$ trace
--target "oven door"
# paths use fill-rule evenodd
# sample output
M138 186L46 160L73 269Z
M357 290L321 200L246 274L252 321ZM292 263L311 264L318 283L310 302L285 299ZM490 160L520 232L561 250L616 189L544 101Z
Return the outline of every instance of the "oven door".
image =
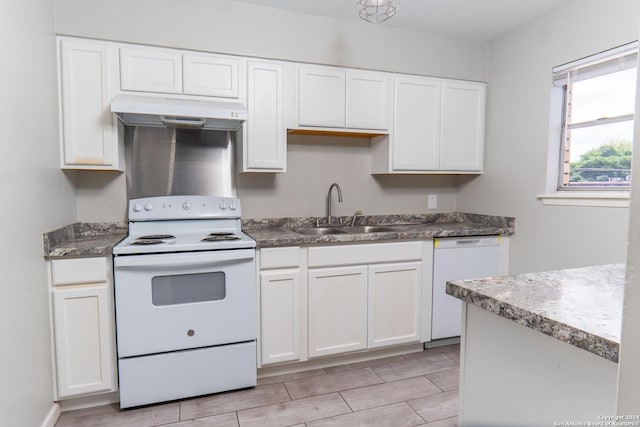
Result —
M255 249L239 249L237 250L123 256L114 257L114 270L118 354L120 358L255 340L257 335Z

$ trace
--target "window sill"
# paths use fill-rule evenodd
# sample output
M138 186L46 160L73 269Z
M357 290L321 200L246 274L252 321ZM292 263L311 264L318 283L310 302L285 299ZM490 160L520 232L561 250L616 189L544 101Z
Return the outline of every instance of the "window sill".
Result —
M546 205L563 206L577 206L600 207L629 207L629 192L601 192L564 191L546 194L536 196Z

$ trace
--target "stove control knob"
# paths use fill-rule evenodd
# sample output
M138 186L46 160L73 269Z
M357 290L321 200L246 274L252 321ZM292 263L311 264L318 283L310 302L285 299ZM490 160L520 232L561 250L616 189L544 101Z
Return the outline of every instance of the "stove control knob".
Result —
M147 212L152 210L153 209L153 205L150 203L146 203L144 206L144 210L147 211Z
M226 210L228 206L226 201L222 201L220 204L220 209L222 210Z
M140 203L136 203L132 208L133 211L136 212L140 212L143 208L141 204Z
M229 204L229 209L233 211L236 210L236 205L234 201L231 201Z
M192 206L190 202L189 201L185 201L182 205L183 209L186 210L190 210Z

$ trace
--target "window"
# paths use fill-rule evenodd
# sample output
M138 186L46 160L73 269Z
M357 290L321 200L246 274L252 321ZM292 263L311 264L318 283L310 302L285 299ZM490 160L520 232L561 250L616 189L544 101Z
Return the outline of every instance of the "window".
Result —
M628 190L630 184L631 160L633 138L637 72L638 43L636 42L554 68L553 72L554 84L564 90L564 100L558 190Z

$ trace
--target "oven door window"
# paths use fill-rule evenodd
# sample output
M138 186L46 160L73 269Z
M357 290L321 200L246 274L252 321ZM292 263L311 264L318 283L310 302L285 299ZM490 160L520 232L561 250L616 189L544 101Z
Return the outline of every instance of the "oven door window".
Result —
M209 272L205 273L186 274L165 276L157 276L152 278L152 302L154 306L163 306L223 300L226 296L226 285L225 274L222 272Z

